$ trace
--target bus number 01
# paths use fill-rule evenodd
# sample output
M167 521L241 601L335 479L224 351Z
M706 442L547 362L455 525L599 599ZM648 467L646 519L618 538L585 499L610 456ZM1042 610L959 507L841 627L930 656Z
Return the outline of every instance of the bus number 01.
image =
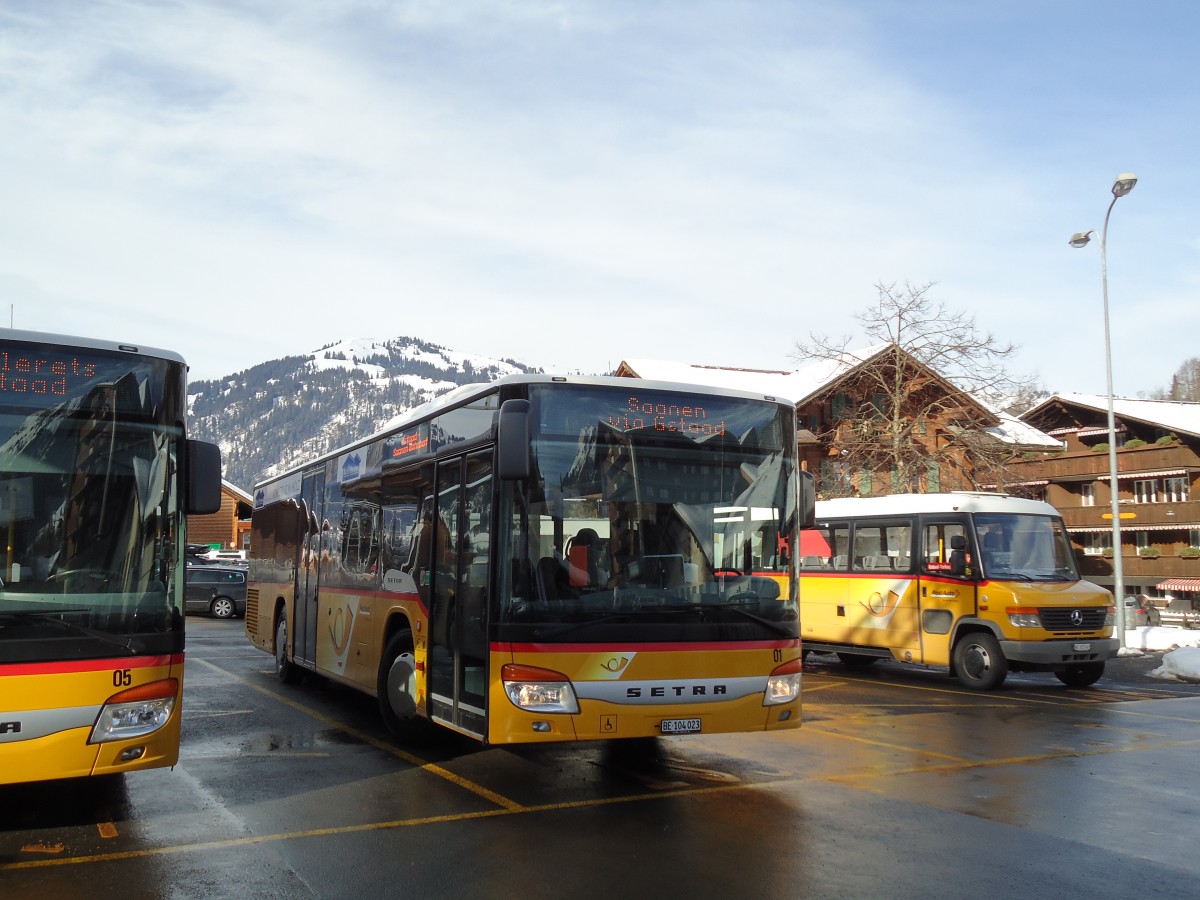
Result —
M113 670L112 682L114 687L126 687L131 685L132 682L131 669L126 669L122 670Z

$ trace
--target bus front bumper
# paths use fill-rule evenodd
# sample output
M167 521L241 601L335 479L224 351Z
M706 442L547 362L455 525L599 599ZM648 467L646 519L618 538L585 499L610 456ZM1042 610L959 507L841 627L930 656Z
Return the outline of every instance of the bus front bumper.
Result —
M1081 638L1075 639L1034 642L1024 641L1001 641L1000 645L1005 657L1011 662L1042 666L1058 666L1082 663L1102 662L1115 656L1119 649L1119 641L1115 638Z

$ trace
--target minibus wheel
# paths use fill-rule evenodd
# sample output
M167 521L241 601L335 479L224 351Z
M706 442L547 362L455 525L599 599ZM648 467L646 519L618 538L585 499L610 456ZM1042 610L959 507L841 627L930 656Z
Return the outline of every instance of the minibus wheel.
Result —
M996 638L990 632L971 632L961 637L956 644L953 653L955 673L962 685L975 690L991 690L1000 686L1006 678L1008 668L1007 661Z
M1105 666L1103 662L1096 663L1082 663L1070 665L1063 669L1054 671L1055 676L1066 686L1080 688L1090 686L1102 677Z

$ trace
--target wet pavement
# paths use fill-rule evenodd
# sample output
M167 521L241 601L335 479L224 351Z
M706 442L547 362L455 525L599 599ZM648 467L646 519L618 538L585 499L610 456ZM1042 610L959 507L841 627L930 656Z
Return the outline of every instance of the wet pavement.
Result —
M991 695L966 692L943 674L885 663L861 671L815 655L805 670L805 726L796 732L664 739L658 742L500 749L451 738L433 748L400 748L386 736L369 698L318 680L287 688L273 680L272 660L245 643L239 623L190 618L182 761L174 770L138 773L111 782L0 787L0 897L248 897L696 897L1022 897L1026 895L1191 897L1200 874L1192 830L1200 793L1193 772L1200 743L1200 686L1172 684L1149 677L1157 657L1117 661L1094 689L1068 690L1049 675L1016 675Z

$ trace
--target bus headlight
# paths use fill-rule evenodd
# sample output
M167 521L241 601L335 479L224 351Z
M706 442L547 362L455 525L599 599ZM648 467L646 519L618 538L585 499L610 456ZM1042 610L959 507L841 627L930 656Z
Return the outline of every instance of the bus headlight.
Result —
M763 706L782 705L793 701L800 695L801 687L802 659L797 659L780 666L773 671L768 680L764 696Z
M579 713L578 701L569 679L560 672L526 665L507 664L502 667L501 676L506 694L511 702L520 709L534 712L572 714Z
M1006 609L1006 612L1012 625L1018 628L1042 628L1042 623L1037 608L1015 608L1011 607Z
M100 713L89 738L89 743L101 743L139 737L158 730L170 719L178 699L179 685L177 679L170 678L122 691L108 698Z

